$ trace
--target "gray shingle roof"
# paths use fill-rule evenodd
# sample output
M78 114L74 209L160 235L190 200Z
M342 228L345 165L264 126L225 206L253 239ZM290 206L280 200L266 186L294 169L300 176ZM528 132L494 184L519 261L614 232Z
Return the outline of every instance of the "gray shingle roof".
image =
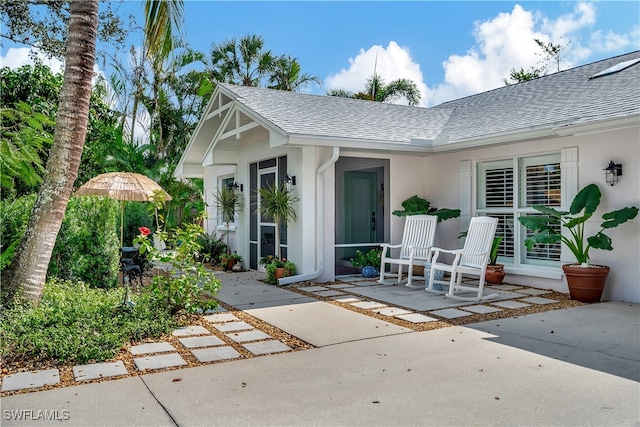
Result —
M620 62L640 57L640 50L631 53L560 72L536 79L444 103L431 108L412 107L326 96L304 94L259 88L228 85L220 85L238 101L288 134L401 143L408 143L414 138L447 140L451 142L506 132L512 132L566 122L581 123L640 113L640 63L616 73L590 79L593 75Z

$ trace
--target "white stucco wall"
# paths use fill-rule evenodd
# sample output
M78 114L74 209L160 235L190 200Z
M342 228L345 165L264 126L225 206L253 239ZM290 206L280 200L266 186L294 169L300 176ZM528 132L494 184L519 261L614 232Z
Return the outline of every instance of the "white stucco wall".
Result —
M601 188L602 198L600 209L587 224L587 237L600 229L601 214L627 206L640 206L640 129L636 127L600 133L565 137L542 141L534 141L437 155L423 159L424 168L431 172L424 183L426 198L439 207L456 207L459 203L458 173L460 161L472 160L472 196L475 192L476 162L519 156L533 155L546 152L556 152L565 147L578 147L578 190L593 182ZM605 233L612 238L614 251L591 250L591 263L607 265L612 267L602 299L640 302L640 220L637 218ZM564 279L557 280L530 276L516 276L510 273L505 280L568 292ZM456 220L449 220L439 226L436 244L446 247L458 247L461 243L452 229ZM604 169L610 160L623 164L623 174L618 185L612 187L606 186ZM568 258L566 262L574 261Z

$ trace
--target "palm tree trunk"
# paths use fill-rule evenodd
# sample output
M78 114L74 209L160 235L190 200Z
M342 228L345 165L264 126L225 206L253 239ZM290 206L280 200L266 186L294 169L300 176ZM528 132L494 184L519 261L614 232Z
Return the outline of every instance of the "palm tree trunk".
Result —
M41 297L51 256L78 170L86 136L94 65L98 18L98 0L73 0L70 5L70 15L64 76L53 142L47 163L45 175L25 232L12 262L3 278L3 286L10 296L18 293L22 300L39 302Z

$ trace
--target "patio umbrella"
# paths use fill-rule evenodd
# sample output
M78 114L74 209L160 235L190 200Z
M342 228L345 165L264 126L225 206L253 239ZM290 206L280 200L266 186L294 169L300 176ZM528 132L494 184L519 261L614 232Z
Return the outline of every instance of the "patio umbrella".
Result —
M113 199L121 201L121 246L123 246L123 216L124 208L123 201L153 201L154 196L159 193L163 195L166 201L170 200L173 198L167 193L153 180L143 175L137 173L121 172L111 172L98 175L81 186L75 193L75 195L91 195L106 196Z

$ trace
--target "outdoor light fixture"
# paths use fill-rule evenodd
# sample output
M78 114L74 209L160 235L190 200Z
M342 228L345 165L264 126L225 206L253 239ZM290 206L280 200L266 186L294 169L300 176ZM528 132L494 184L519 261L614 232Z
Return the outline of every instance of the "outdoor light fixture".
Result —
M608 167L604 169L606 172L606 183L610 186L614 186L618 183L619 179L618 177L622 175L622 164L617 164L610 160Z
M285 186L285 190L288 192L292 191L292 187L297 184L296 183L296 177L291 175L292 174L287 173L285 178L283 181Z
M243 192L243 184L238 184L237 182L233 182L235 183L229 185L229 189L237 193L239 192Z

